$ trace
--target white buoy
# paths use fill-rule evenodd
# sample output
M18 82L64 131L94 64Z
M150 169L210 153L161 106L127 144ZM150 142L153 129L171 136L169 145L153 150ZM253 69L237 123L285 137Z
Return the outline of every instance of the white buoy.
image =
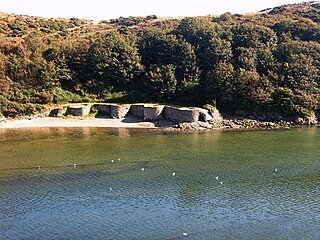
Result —
M118 161L122 160L120 159L119 157Z
M112 164L114 161L115 160L111 160Z
M188 233L185 233L184 231L183 235L184 237L188 237Z
M220 182L220 184L223 184L223 182Z
M275 172L279 171L277 170L279 169L275 169Z
M177 174L174 172L171 174L174 176Z
M218 176L215 177L217 181L219 178Z
M73 167L76 167L77 165L78 164L73 164Z
M109 191L112 191L112 188L110 186Z
M40 169L42 167L39 166L36 168Z
M142 168L140 169L143 171L146 169Z

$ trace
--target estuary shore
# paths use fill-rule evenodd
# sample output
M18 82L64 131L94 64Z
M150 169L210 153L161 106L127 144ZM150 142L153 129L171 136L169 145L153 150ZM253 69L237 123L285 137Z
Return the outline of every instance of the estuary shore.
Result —
M0 122L0 128L4 129L13 128L30 128L53 127L94 127L117 128L168 128L172 127L172 123L168 121L161 121L153 122L141 121L140 119L133 117L127 117L123 119L103 118L85 117L87 118L64 118L46 117L41 118L30 118L15 120L8 120L5 122Z

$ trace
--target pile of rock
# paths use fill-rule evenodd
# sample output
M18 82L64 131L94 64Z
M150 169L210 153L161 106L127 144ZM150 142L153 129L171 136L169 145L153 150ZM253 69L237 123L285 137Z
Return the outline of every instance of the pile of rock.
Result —
M251 119L225 119L224 118L223 123L224 128L233 128L231 129L248 128L252 129L256 128L278 128L282 126L278 123L265 121L259 121ZM290 127L290 125L286 125L284 121L283 127Z

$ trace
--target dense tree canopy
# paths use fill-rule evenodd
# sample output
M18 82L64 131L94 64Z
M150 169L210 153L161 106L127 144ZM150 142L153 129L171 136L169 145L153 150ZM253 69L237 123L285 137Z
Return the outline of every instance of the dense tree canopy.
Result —
M5 15L0 19L0 112L6 116L15 116L21 114L30 114L41 109L43 104L85 101L146 101L169 102L178 104L201 105L214 102L220 110L231 112L238 110L254 113L268 112L280 114L284 116L307 116L320 109L320 46L319 3L310 2L296 5L287 5L250 15L234 15L227 13L217 17L191 17L180 19L162 19L152 15L146 18L134 17L114 19L96 24L92 22L78 19L61 20Z

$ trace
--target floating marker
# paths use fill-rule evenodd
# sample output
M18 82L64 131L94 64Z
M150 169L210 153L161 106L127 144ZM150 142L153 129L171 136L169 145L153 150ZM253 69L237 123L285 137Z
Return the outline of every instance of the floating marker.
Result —
M109 191L112 191L112 188L110 186Z
M112 164L114 161L115 160L111 160Z
M40 169L42 167L39 166L36 168Z
M218 176L214 178L216 178L217 181L219 177Z
M171 174L174 176L177 174L174 172Z
M143 168L140 170L144 171L146 169Z
M220 184L223 184L223 182L220 182Z
M275 172L279 171L277 170L279 169L275 169Z
M183 233L184 238L185 237L188 237L188 234L187 233Z
M118 161L122 160L120 159L119 157Z
M77 165L78 164L73 164L73 167L76 167Z

